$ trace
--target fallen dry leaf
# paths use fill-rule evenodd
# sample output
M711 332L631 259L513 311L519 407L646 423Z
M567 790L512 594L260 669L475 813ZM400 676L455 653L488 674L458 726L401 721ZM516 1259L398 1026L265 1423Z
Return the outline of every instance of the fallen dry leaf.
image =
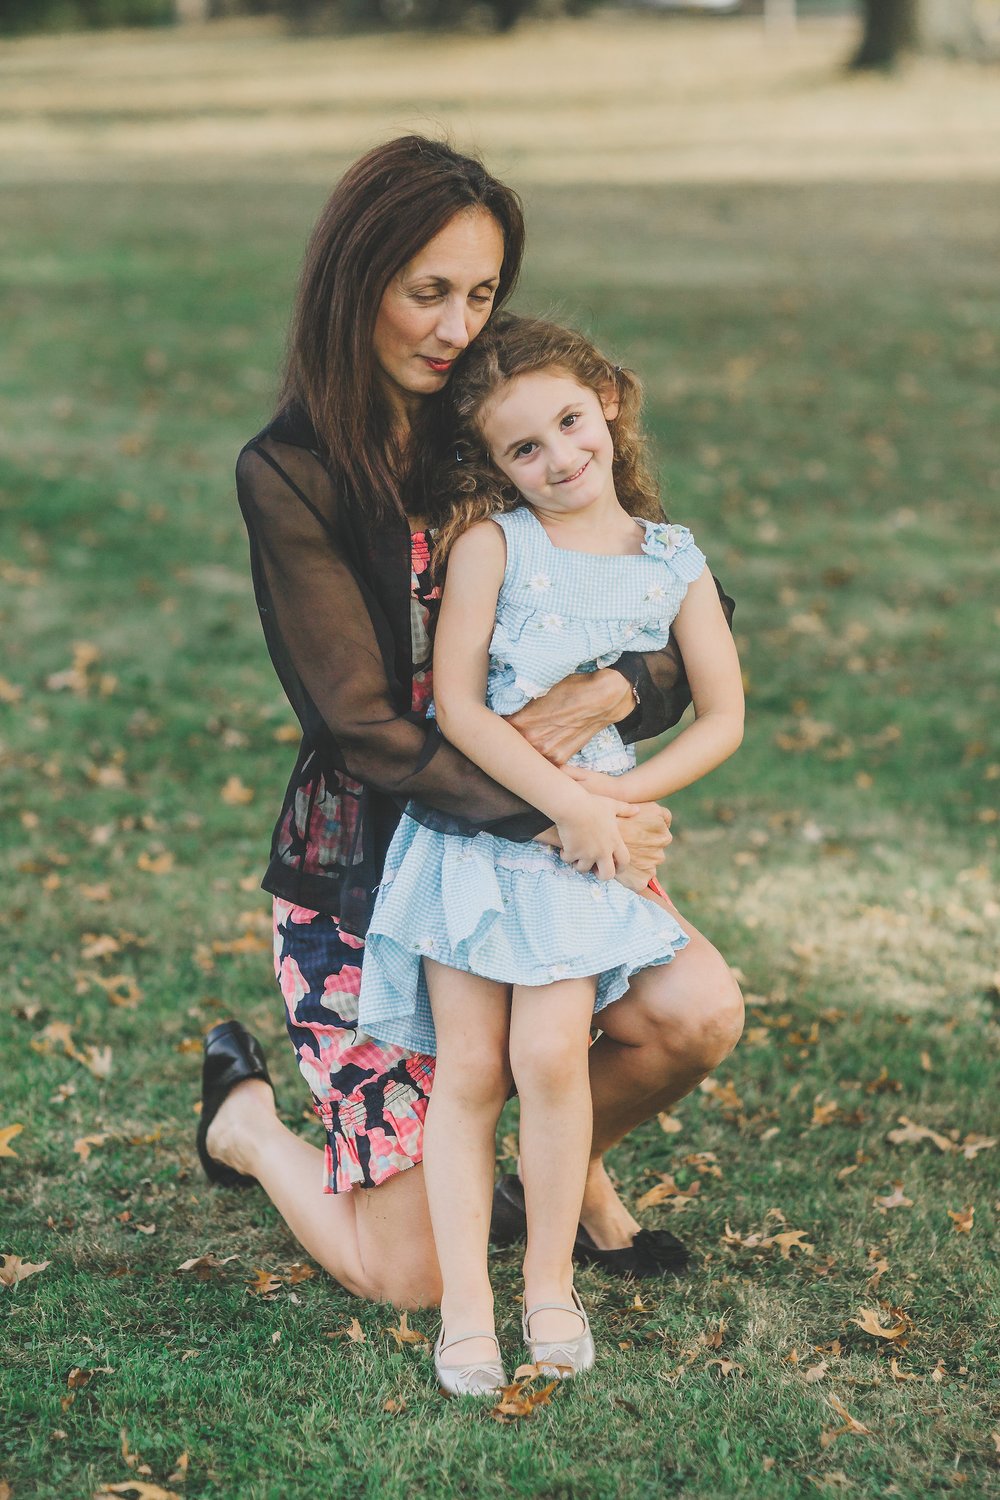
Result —
M167 1484L181 1483L185 1483L189 1464L189 1455L186 1450L179 1455L174 1470L168 1477Z
M924 1378L918 1375L902 1371L899 1367L898 1361L896 1357L892 1357L890 1361L890 1372L893 1379L899 1382L914 1381L919 1381Z
M930 1376L931 1380L936 1383L940 1383L946 1378L946 1371L943 1359L939 1358Z
M976 1155L981 1151L991 1148L997 1144L997 1138L992 1138L976 1133L968 1133L957 1148L961 1155L967 1160L974 1160Z
M893 1342L903 1338L911 1326L909 1320L902 1318L888 1328L881 1323L879 1310L864 1307L851 1321L873 1337Z
M972 1231L975 1208L973 1204L959 1211L948 1210L948 1216L953 1220L955 1232L968 1234Z
M398 1397L388 1397L383 1404L383 1410L391 1414L399 1414L407 1409L407 1404L404 1398Z
M870 1429L851 1415L841 1401L835 1396L831 1395L828 1399L830 1406L843 1420L843 1425L836 1429L823 1431L820 1436L821 1447L825 1449L837 1438L846 1434L873 1435Z
M944 1135L929 1128L918 1125L905 1115L900 1115L898 1119L900 1128L887 1132L887 1139L894 1144L916 1144L927 1140L933 1143L941 1152L950 1153L956 1149L954 1143Z
M366 1342L366 1337L358 1319L354 1317L349 1324L344 1328L328 1332L325 1336L330 1339L343 1339L349 1342L360 1344Z
M107 1485L94 1493L93 1500L116 1500L119 1496L124 1500L183 1500L177 1491L166 1489L158 1485L132 1479L123 1483Z
M246 805L253 801L254 793L252 789L245 785L238 776L232 775L226 781L220 792L220 799L228 805L235 806Z
M87 1044L84 1056L80 1059L92 1074L98 1078L107 1078L110 1074L112 1066L112 1050L110 1046L98 1047L92 1044Z
M92 1149L102 1146L108 1139L108 1133L84 1135L73 1143L73 1151L80 1156L81 1160L85 1162L89 1159Z
M913 1201L904 1195L902 1182L894 1181L892 1194L874 1198L874 1205L884 1212L897 1208L913 1206Z
M247 1284L247 1292L268 1299L272 1298L281 1288L283 1281L281 1277L260 1268L254 1268L254 1281Z
M827 1360L823 1360L811 1367L804 1372L804 1379L806 1383L810 1384L818 1382L824 1378L829 1368L829 1364Z
M50 1265L50 1261L39 1263L30 1263L22 1260L19 1256L11 1254L0 1256L3 1263L0 1267L0 1284L7 1286L14 1286L28 1277L44 1270Z
M395 1340L397 1347L402 1348L405 1344L422 1343L428 1342L426 1335L416 1330L409 1328L408 1324L407 1311L402 1311L400 1318L399 1326L384 1328L383 1332L389 1335Z
M518 1380L502 1390L500 1399L489 1415L501 1423L508 1423L531 1416L539 1407L550 1405L552 1395L561 1382L557 1379L551 1380L537 1390L531 1390L531 1378L524 1380Z
M723 1082L711 1075L701 1081L699 1087L701 1092L713 1099L724 1111L733 1112L739 1112L743 1106L743 1102L731 1081Z
M220 1260L216 1258L214 1254L210 1253L205 1255L189 1259L175 1269L179 1272L192 1272L198 1281L206 1281L210 1279L213 1273L237 1257L235 1253Z
M17 1158L17 1153L10 1148L9 1142L24 1129L23 1124L17 1123L9 1126L0 1128L0 1158Z
M156 875L162 875L170 872L174 865L174 854L169 851L150 853L144 851L139 854L137 861L137 868L141 871Z
M674 1116L668 1112L660 1112L657 1117L660 1126L664 1133L671 1134L679 1133L683 1128L681 1122Z
M68 1372L67 1381L67 1388L73 1390L81 1389L87 1386L95 1375L102 1373L113 1373L113 1368L107 1366L91 1368L74 1367Z
M316 1268L305 1263L295 1262L289 1266L286 1278L287 1282L293 1286L310 1279L314 1278L317 1274Z
M704 1368L718 1367L720 1375L723 1378L735 1375L745 1375L745 1368L737 1362L724 1358L709 1360Z

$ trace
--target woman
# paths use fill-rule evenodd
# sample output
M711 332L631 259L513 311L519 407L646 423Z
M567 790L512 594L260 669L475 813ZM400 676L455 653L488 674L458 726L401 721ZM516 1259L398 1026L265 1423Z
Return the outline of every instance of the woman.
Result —
M404 804L417 797L427 822L447 834L488 830L516 840L555 838L547 819L495 783L442 739L423 711L430 696L428 628L436 600L428 563L427 474L448 440L442 394L453 363L515 287L524 244L518 198L479 164L442 144L410 135L377 148L355 163L334 191L314 231L301 278L279 415L242 451L237 471L240 504L248 527L257 603L273 663L302 727L303 739L277 824L264 885L275 897L275 960L292 1040L327 1135L325 1192L318 1191L324 1156L280 1124L260 1047L236 1022L223 1023L207 1037L199 1152L210 1178L228 1184L261 1184L307 1252L353 1293L410 1307L438 1302L440 1285L420 1167L422 1123L434 1062L367 1039L354 1025L365 931L388 844ZM672 1237L641 1231L610 1185L601 1157L628 1131L689 1092L736 1044L743 1019L738 989L722 958L686 923L690 944L641 1000L629 992L602 1014L602 1033L590 1052L595 1140L576 1253L614 1270L643 1274L677 1268L687 1254ZM689 699L680 658L672 647L560 685L512 720L537 748L559 765L610 722L632 739L652 736L675 722ZM669 815L649 803L620 819L634 880L650 878L669 839ZM523 1226L523 1202L516 1177L498 1184L493 1237L513 1238Z

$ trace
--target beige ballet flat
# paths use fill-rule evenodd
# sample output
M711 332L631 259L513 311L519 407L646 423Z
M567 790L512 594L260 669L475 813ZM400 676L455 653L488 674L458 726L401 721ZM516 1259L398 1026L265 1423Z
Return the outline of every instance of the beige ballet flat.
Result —
M572 1293L573 1304L555 1303L539 1304L524 1311L522 1319L523 1335L532 1361L544 1374L557 1378L570 1378L591 1368L595 1364L596 1352L588 1317L574 1287ZM583 1332L577 1337L560 1341L545 1341L533 1339L529 1331L530 1320L536 1313L548 1309L574 1312L583 1324Z
M481 1330L463 1334L458 1338L444 1342L443 1324L433 1351L434 1368L440 1387L446 1395L486 1395L499 1393L508 1383L500 1358L500 1349L495 1333ZM490 1338L497 1347L498 1359L465 1365L446 1365L442 1363L441 1356L445 1350L466 1339L476 1337Z

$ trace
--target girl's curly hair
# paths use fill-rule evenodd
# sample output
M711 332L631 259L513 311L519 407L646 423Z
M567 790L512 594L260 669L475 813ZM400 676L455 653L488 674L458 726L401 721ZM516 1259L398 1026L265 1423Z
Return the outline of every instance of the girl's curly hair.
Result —
M452 439L449 453L437 463L431 482L430 515L438 529L434 549L435 572L442 576L450 549L465 530L496 512L513 509L522 502L517 487L493 464L479 428L483 414L490 400L519 375L550 369L564 372L604 400L613 391L619 400L618 414L607 422L613 438L613 477L619 502L630 515L662 519L659 489L647 455L648 442L641 428L642 387L634 373L612 363L579 332L539 319L500 313L490 321L458 363L446 392Z

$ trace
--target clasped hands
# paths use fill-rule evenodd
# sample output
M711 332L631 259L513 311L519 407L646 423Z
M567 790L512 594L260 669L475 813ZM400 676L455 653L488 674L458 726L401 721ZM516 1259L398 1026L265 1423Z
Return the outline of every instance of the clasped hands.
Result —
M603 879L616 879L629 888L642 893L655 875L672 837L670 831L671 813L656 803L627 803L615 797L614 778L566 766L566 762L601 729L625 719L635 706L631 690L624 676L610 668L595 672L572 675L510 717L509 721L547 760L561 767L581 788L611 804L605 808L596 804L576 823L565 840L554 827L539 837L560 849L561 857L578 869L592 871ZM616 820L608 827L608 814Z

